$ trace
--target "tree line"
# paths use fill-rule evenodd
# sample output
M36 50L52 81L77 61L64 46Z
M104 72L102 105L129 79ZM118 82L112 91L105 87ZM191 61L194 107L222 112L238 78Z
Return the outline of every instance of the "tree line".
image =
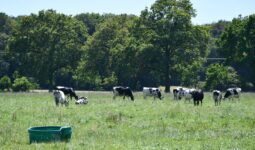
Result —
M252 90L255 82L255 69L252 63L254 63L255 41L255 15L251 15L246 17L239 16L231 21L219 21L216 23L201 25L193 25L191 19L196 15L191 3L189 0L158 0L149 8L142 10L140 16L124 14L119 15L111 14L84 13L73 16L58 13L54 10L42 10L37 13L26 16L11 17L4 13L0 13L0 77L10 77L10 81L14 83L13 75L17 74L21 77L25 77L31 82L38 86L36 87L51 89L56 85L72 86L76 89L93 90L109 90L115 85L129 86L135 90L139 90L144 86L164 86L166 92L169 92L171 85L178 85L201 88L208 90L213 89L219 89L221 90L230 86L239 86L247 90ZM216 59L212 61L207 59L208 58L226 58L226 60Z

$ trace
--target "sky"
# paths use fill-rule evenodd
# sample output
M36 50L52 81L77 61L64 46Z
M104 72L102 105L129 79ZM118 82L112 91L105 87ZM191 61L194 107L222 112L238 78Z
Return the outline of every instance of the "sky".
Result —
M129 14L134 14L139 16L141 11L146 7L150 8L150 6L157 0L1 0L0 7L0 12L3 12L10 16L30 15L32 13L37 13L41 10L54 9L59 13L63 13L69 15L76 15L82 13L101 13L99 14L107 13L120 14L124 13ZM239 15L246 16L253 14L255 14L255 0L191 0L193 7L196 11L197 16L192 19L193 24L203 24L215 22L219 20L223 20L230 21Z

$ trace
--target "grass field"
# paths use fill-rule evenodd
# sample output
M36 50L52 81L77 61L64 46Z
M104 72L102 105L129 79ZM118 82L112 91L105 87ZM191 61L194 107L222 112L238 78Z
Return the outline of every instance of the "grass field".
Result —
M87 96L89 99L89 104L85 105L75 105L74 101L70 101L69 107L56 107L53 98L52 93L0 93L0 149L6 150L11 149L19 150L40 149L44 150L55 149L72 149L77 150L106 149L110 150L119 149L194 149L255 149L255 93L243 93L240 103L236 102L224 101L221 106L215 106L210 94L207 93L204 100L203 106L194 107L193 103L185 104L183 100L178 102L173 100L172 95L164 95L164 101L155 101L151 98L143 99L141 93L135 93L135 103L127 99L118 98L112 101L112 92L89 92L87 93L79 93L78 96ZM30 144L27 129L32 126L47 126L49 125L56 125L71 126L73 130L72 138L70 142Z

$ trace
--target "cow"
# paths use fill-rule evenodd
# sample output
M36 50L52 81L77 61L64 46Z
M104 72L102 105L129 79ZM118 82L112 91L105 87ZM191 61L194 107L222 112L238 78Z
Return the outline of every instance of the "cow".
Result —
M64 92L64 94L69 98L71 98L71 101L73 96L77 101L78 99L78 97L73 89L74 88L62 86L57 86L56 85L55 90L62 90L60 91Z
M221 103L222 95L221 91L215 90L213 90L212 94L213 92L213 98L215 102L215 106L222 104Z
M87 97L83 97L79 98L79 99L75 101L75 104L87 104L88 102L88 101Z
M181 100L181 96L179 96L179 94L181 87L178 87L173 89L174 100Z
M65 106L68 106L69 102L66 98L63 91L57 90L56 89L53 93L55 100L56 106L59 106L59 102L62 106L63 105L65 104Z
M179 93L178 91L177 98L178 96L180 100L183 96L184 98L184 99L185 104L187 100L188 101L190 102L190 101L193 97L192 98L192 93L195 89L181 88L180 87Z
M115 86L114 88L113 86L113 99L115 99L117 95L118 96L123 96L123 99L125 99L125 96L130 97L132 101L134 101L134 97L130 88L128 87L119 86Z
M201 102L201 106L202 106L202 102L204 97L204 94L202 90L193 90L191 93L194 103L194 106L198 106L199 104L199 102Z
M163 96L159 88L151 87L143 87L143 96L145 100L147 96L153 96L155 101L156 98L159 98L161 101L163 98Z
M239 103L240 102L241 90L241 88L228 88L224 96L223 100L225 100L227 97L230 101L231 98L233 102L233 98L238 98Z

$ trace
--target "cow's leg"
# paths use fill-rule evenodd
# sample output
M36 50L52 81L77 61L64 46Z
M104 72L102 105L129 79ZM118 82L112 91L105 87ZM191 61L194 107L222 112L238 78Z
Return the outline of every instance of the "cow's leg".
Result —
M56 106L59 106L59 100L55 98L55 102Z
M113 97L113 100L115 100L116 96L115 94Z
M69 101L67 99L65 102L65 106L69 106Z

